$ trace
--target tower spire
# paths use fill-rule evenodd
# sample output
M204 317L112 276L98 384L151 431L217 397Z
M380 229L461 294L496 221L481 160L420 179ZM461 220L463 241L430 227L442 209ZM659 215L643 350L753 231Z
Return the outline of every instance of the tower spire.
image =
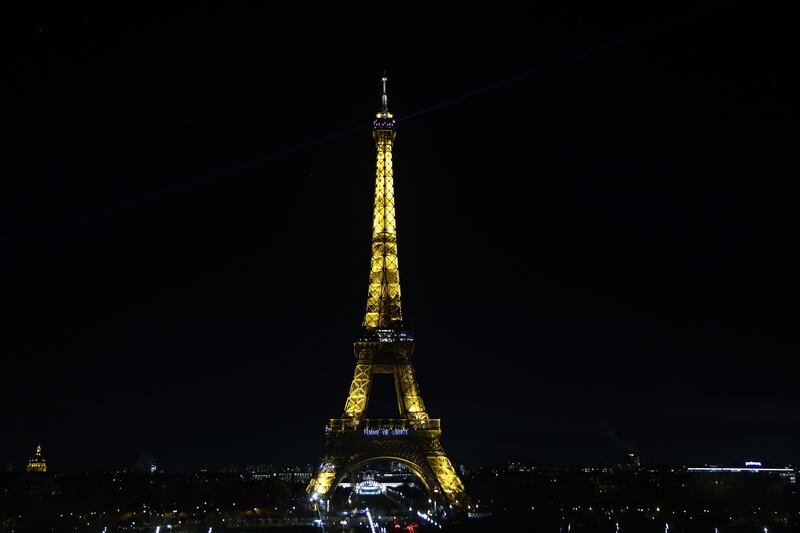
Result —
M367 307L362 326L367 330L384 329L399 327L402 323L402 319L397 247L392 154L393 141L396 135L394 117L388 110L388 101L386 89L387 78L384 72L382 79L382 109L376 116L373 127L373 136L376 146L376 173L371 260Z
M385 70L382 77L382 100L381 98L382 106L382 110L381 108L382 113L388 113L388 104L387 87L387 83L388 79Z

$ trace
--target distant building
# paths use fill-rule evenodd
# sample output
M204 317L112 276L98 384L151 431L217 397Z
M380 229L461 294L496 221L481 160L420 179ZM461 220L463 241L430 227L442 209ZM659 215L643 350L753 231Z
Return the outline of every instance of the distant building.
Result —
M746 461L745 466L735 467L728 467L713 465L708 465L701 467L688 467L687 471L691 473L706 474L731 475L750 475L754 474L765 475L776 475L792 484L796 484L796 472L793 468L789 467L772 468L764 467L760 461Z
M156 458L150 455L145 452L142 452L137 460L134 465L134 471L142 473L157 473L157 467Z
M42 454L42 448L41 443L38 443L35 449L34 455L28 462L26 468L26 472L39 472L43 473L47 471L47 467L46 462Z
M260 464L258 465L249 465L245 467L245 471L252 474L268 474L276 472L276 468L270 464Z
M531 472L535 471L535 467L528 465L523 464L517 461L507 462L507 472L511 473L512 472L520 473Z
M626 461L625 465L626 469L633 471L637 471L641 470L641 459L638 453L630 452L626 456Z
M275 473L273 476L286 482L301 483L308 483L312 477L314 468L311 465L286 467L280 471Z

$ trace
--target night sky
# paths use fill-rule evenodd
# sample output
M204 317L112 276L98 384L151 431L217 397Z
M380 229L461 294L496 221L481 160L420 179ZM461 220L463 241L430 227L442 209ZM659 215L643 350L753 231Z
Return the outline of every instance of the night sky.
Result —
M52 470L129 468L144 451L166 469L220 468L226 465L315 463L322 450L324 422L341 414L355 362L352 350L366 301L375 151L369 126L379 106L379 75L388 71L390 108L399 119L395 155L400 267L405 313L413 322L417 340L415 366L429 414L443 419L443 443L455 463L477 464L517 460L538 465L617 463L628 450L638 450L644 463L796 463L800 446L800 402L797 393L797 195L798 56L787 14L716 2L646 10L435 13L396 4L393 12L282 13L268 4L130 11L63 10L4 17L0 286L0 462L20 468L40 439ZM391 416L386 389L376 391L370 416Z

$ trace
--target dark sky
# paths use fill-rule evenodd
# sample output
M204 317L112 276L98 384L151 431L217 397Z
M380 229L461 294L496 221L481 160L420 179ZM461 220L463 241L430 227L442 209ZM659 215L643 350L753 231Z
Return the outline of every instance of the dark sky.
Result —
M1 220L0 463L22 464L39 438L54 470L129 467L144 450L169 469L215 468L231 463L314 463L322 449L324 421L341 414L354 365L352 347L365 305L374 171L374 148L368 125L378 108L379 76L385 68L390 78L390 107L400 119L395 150L401 273L405 310L417 330L416 370L430 415L443 418L445 448L458 464L516 460L541 465L616 463L628 448L639 450L645 463L768 461L794 464L800 444L800 402L797 395L797 194L797 55L787 14L716 2L649 10L435 13L423 11L287 14L266 4L150 11L60 11L31 13L4 20ZM386 396L376 392L374 416L384 414Z

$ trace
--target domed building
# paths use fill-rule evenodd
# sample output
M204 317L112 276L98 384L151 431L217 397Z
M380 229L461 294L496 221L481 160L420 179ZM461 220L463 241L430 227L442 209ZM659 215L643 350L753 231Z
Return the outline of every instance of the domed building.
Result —
M26 472L41 472L43 473L47 471L47 467L46 462L42 454L42 448L41 443L38 443L35 450L34 456L30 459L28 461L26 468Z

